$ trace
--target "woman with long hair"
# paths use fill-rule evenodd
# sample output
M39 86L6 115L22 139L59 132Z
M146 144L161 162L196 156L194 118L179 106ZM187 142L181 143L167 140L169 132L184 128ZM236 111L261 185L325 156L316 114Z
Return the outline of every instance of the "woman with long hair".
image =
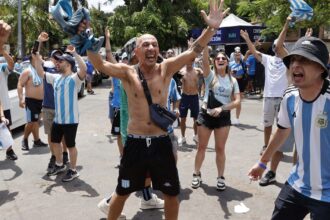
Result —
M198 130L198 139L199 137L198 147L195 159L195 168L192 183L192 188L199 188L202 182L200 170L205 157L205 152L212 132L214 130L217 172L218 173L216 189L221 191L226 189L224 174L226 156L225 155L225 146L229 132L231 123L230 114L230 110L237 107L240 102L240 93L238 84L235 78L231 76L228 70L228 64L229 60L224 52L219 52L214 60L214 70L211 70L209 60L209 49L205 47L203 54L203 71L205 82L205 94L202 106L197 120Z

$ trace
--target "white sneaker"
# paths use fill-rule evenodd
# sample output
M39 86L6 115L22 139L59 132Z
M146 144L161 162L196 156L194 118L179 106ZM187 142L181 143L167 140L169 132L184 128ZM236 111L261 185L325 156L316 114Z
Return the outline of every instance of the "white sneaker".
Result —
M186 143L186 138L185 137L181 137L180 139L179 137L178 144L181 145Z
M157 195L153 194L152 193L152 198L150 200L146 201L142 198L141 199L141 204L140 208L143 209L160 209L164 208L164 200L158 198Z
M240 123L238 118L233 118L231 121L232 125L239 125Z
M198 136L196 135L193 136L193 140L197 145L198 141Z
M108 204L107 201L109 198L105 198L101 200L98 204L99 205L97 205L100 210L105 214L106 214L106 216L108 215L110 208L109 202ZM126 215L124 213L120 213L122 214L116 219L119 220L126 220ZM110 198L111 200L111 197Z

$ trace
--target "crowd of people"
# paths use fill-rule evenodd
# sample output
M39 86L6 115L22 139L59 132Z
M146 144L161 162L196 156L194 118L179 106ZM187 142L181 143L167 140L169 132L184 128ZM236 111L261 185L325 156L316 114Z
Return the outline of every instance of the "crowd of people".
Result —
M43 60L39 52L42 46L50 38L45 31L38 36L39 48L29 56L30 64L20 75L17 88L20 106L26 110L26 122L22 144L22 150L26 151L30 150L28 138L31 132L34 138L33 147L50 147L51 156L47 169L47 175L51 176L66 172L62 179L63 182L69 182L80 176L76 168L78 156L76 137L79 121L78 99L77 95L82 83L86 79L90 83L93 68L111 77L112 87L109 93L109 118L112 126L111 134L116 136L120 161L118 165L119 173L117 186L109 196L101 200L98 206L111 220L124 219L125 215L122 211L126 201L132 192L142 191L141 209L164 208L166 219L178 219L180 184L177 162L178 158L177 149L186 143L186 125L188 110L193 121L194 135L192 139L197 145L191 184L192 189L200 188L202 181L201 169L211 134L214 133L215 151L215 160L217 171L215 187L218 191L226 190L225 173L226 154L225 149L231 125L240 125L241 101L247 93L255 93L254 78L256 71L256 62L260 62L265 68L265 85L263 91L263 111L264 141L257 164L252 167L248 175L251 180L259 180L260 186L267 186L275 181L276 171L284 152L295 152L294 165L288 179L275 202L272 219L302 219L310 212L312 219L322 220L327 219L330 212L330 162L328 113L330 106L330 89L328 68L329 52L324 42L308 33L297 41L289 52L284 43L289 25L292 19L289 15L280 34L273 44L274 56L259 52L246 31L241 30L240 34L249 48L243 56L240 46L236 48L228 58L228 51L217 51L211 59L208 44L228 11L223 9L223 1L218 4L210 0L210 11L207 15L203 10L202 15L207 27L195 41L188 40L188 50L176 55L174 49L170 48L162 58L156 37L150 34L144 34L134 39L135 47L126 51L117 59L112 55L109 29L105 29L105 59L96 51L103 38L94 38L92 43L73 41L75 46L69 44L64 51L56 49L50 52L48 60ZM10 36L11 26L4 21L0 21L0 52L6 61L0 65L0 120L10 129L11 121L7 82L8 75L14 68L13 58L2 48ZM84 13L70 30L75 39L85 37L84 30L89 32L90 22L88 15ZM43 117L44 131L48 138L48 145L39 139L39 131L41 112ZM8 146L6 153L8 159L16 161L17 157L12 146ZM181 133L180 139L174 134L173 121L178 121ZM157 197L151 190L160 190L163 194L163 200ZM88 58L87 62L78 54L86 49ZM277 127L275 134L271 137L273 125L276 119ZM268 162L271 162L270 170L262 177ZM87 84L88 93L94 94L91 85ZM170 121L164 127L164 116ZM194 65L197 57L200 61L200 65ZM174 119L168 116L174 114Z

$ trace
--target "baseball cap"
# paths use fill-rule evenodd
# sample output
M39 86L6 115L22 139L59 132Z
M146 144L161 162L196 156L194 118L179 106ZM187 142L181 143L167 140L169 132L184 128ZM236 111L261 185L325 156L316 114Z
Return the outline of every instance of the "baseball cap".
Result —
M54 57L56 59L60 60L64 60L68 62L70 62L68 63L72 66L71 67L72 72L76 72L77 70L75 64L75 59L69 54L65 53L61 55L59 55L55 54Z
M50 57L55 58L54 55L59 54L59 55L63 55L63 52L60 50L56 49L54 50L50 53Z
M325 72L328 72L327 68L327 64L329 59L329 52L326 45L325 44L321 39L314 37L301 37L296 43L291 51L287 56L283 58L283 61L287 68L289 68L291 57L294 55L299 55L304 57L319 64L324 68Z

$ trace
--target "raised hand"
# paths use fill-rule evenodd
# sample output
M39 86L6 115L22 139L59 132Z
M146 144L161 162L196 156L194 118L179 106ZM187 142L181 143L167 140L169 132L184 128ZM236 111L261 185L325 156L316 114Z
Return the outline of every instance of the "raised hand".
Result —
M7 41L11 31L11 26L7 24L7 23L2 20L0 20L0 45L1 49L2 47Z
M313 33L313 29L311 28L307 28L305 35L307 37L311 37Z
M189 49L193 44L194 41L192 37L188 40L187 41L187 45Z
M110 39L110 31L108 27L106 27L105 30L105 35L106 39Z
M210 12L208 16L203 9L201 12L201 14L205 22L209 27L214 28L219 28L220 25L223 19L230 9L228 7L224 12L223 10L224 0L221 0L219 6L219 0L210 0L209 3Z
M45 32L41 32L39 36L38 37L38 41L41 42L45 42L49 40L49 37L47 33Z
M68 45L66 49L66 53L67 52L72 54L76 51L74 46L72 45Z
M244 40L249 39L249 35L247 31L245 30L240 30L240 35Z

